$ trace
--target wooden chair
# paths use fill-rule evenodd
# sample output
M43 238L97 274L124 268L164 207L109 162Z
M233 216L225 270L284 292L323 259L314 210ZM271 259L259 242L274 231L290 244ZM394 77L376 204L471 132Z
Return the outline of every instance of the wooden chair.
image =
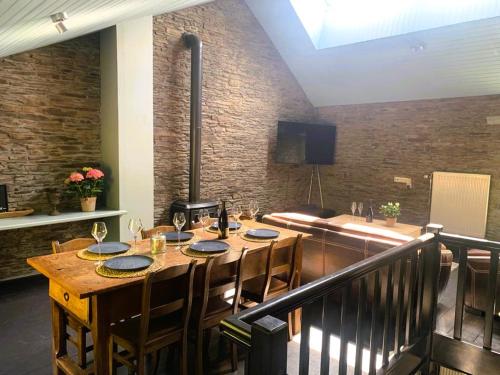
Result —
M247 308L257 303L257 304L285 293L293 289L293 285L296 275L296 268L298 252L297 249L303 234L299 234L296 238L290 238L280 241L272 241L267 250L267 256L265 273L242 283L241 297L247 302L239 306L243 308ZM292 333L291 314L288 314L288 318L289 338L291 339Z
M63 243L59 243L59 241L52 241L52 249L54 254L84 249L93 244L96 244L96 240L92 238L76 238Z
M151 229L145 230L141 230L141 235L142 239L146 239L150 238L156 233L160 233L171 232L176 230L174 226L164 225L160 226L157 226Z
M93 348L92 345L87 346L87 334L91 328L77 318L65 311L65 316L66 326L69 326L74 333L74 335L70 334L66 328L66 332L65 337L67 341L73 344L76 348L78 360L78 366L85 370L87 363L87 352L91 352ZM84 249L91 245L96 243L95 239L91 238L77 238L60 244L59 241L52 241L52 249L54 254L78 250Z
M194 273L196 265L196 260L192 260L190 264L175 266L157 272L153 272L147 275L143 283L141 315L117 324L111 327L111 339L110 346L114 372L116 363L124 364L130 371L134 371L140 375L145 374L145 355L153 354L155 365L154 374L158 367L158 350L176 343L180 344L180 371L182 375L187 375L187 335L192 303ZM120 352L117 347L123 347L124 351Z
M212 257L208 257L203 268L203 286L201 294L198 295L194 302L193 319L195 328L196 344L196 374L200 375L204 373L204 362L208 357L208 352L210 333L210 329L219 325L220 321L229 316L237 313L238 309L242 282L241 278L244 261L248 250L244 249L240 252L232 251L224 255ZM237 353L235 344L231 344L231 361L232 371L236 371L237 367ZM228 302L225 293L234 289L234 294L231 302Z

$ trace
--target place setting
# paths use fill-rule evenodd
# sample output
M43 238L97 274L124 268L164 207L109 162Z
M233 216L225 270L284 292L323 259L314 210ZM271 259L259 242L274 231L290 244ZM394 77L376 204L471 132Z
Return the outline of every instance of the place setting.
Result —
M128 244L120 242L108 242L104 243L103 241L107 234L107 229L104 222L97 222L93 224L92 233L98 244L89 246L85 251L91 254L97 254L96 273L105 277L117 278L138 277L143 276L159 268L159 264L152 257L145 255L137 254L137 236L143 228L141 220L132 218L129 222L129 229L134 237L134 247Z
M231 247L227 242L219 240L200 240L189 245L181 248L181 251L184 255L192 257L205 257L225 254L229 251Z
M185 246L190 245L197 241L200 238L191 232L182 231L182 229L186 223L186 218L184 212L176 212L173 217L172 221L176 229L176 232L166 232L161 235L165 237L165 246L176 246L177 249L180 249Z
M265 228L253 228L248 230L241 234L241 237L247 241L256 242L269 242L278 239L280 235L280 232L276 230Z
M242 233L245 229L243 225L240 221L243 211L240 205L234 205L232 208L228 209L228 227L230 234ZM204 231L206 226L206 232L218 234L219 232L219 224L217 220L214 220L208 216L208 210L203 210L207 213L202 212L199 218L199 220L203 226Z

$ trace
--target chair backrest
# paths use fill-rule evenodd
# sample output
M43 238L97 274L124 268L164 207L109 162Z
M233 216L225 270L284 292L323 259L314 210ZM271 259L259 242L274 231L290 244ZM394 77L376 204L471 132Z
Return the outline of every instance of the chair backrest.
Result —
M59 241L52 241L52 250L54 254L59 253L84 249L93 244L97 243L95 239L91 238L76 238L63 243L59 243Z
M163 225L161 226L157 226L153 228L146 230L141 230L141 235L142 239L146 239L151 238L154 234L158 233L162 233L175 231L175 226Z
M192 303L194 273L196 266L196 260L192 260L189 264L175 266L155 272L150 273L146 276L143 284L141 317L140 338L140 342L142 345L149 340L149 327L151 320L167 316L178 313L179 325L187 332Z
M297 249L303 234L299 234L294 238L289 238L279 241L272 241L267 250L267 257L265 275L265 281L261 294L263 301L268 294L271 283L271 280L273 276L287 273L286 274L286 282L289 290L291 291L296 274L296 268L298 251Z
M236 313L238 308L241 292L242 281L241 276L244 263L248 250L244 247L241 252L235 251L230 251L224 255L208 257L204 266L203 281L203 286L201 294L201 306L199 320L200 325L206 314L207 306L210 298L222 296L223 300L226 292L234 289L234 293L232 305L232 314Z

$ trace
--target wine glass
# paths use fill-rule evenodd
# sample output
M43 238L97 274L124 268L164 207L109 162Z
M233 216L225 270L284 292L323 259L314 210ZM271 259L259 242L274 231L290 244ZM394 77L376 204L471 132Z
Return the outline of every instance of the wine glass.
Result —
M355 201L353 201L351 205L351 211L353 216L355 216L356 211L357 207L357 205Z
M251 200L249 205L249 209L250 215L253 221L256 221L256 214L258 213L259 209L259 207L257 201L253 200Z
M229 233L231 233L231 229L233 226L233 232L236 236L237 232L237 219L235 213L235 209L234 207L228 210L228 221Z
M209 226L210 218L208 210L204 209L205 210L201 210L198 216L198 219L199 221L202 225L203 232L205 232L205 228L208 224Z
M99 255L99 260L97 264L99 266L103 265L102 264L101 253L101 245L100 245L106 236L107 235L107 231L106 224L103 222L94 222L92 228L91 233L97 242Z
M137 237L143 228L143 226L142 222L140 218L132 218L129 220L128 227L129 231L130 231L134 238L134 247L137 248Z
M357 208L360 218L362 217L363 207L363 202L358 202Z
M177 249L180 249L180 232L182 228L185 224L186 223L186 219L184 213L182 212L176 212L174 215L173 219L173 223L176 228L177 231L178 243Z
M232 210L235 219L236 225L236 232L238 229L238 223L240 219L240 218L243 213L242 209L240 205L235 205Z

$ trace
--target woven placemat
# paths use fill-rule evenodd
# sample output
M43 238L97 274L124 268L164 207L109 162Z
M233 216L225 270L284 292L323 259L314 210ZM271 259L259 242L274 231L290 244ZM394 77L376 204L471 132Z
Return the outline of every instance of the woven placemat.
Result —
M229 236L231 236L233 234L237 234L246 232L247 229L243 224L238 230L234 231L235 230L229 231ZM212 233L218 234L218 230L213 228L209 226L209 227L206 228L206 231Z
M259 239L248 236L245 233L241 235L242 238L247 241L261 243L270 243L274 240L279 241L280 237L279 235L277 238L269 239Z
M181 252L185 255L191 257L206 258L210 256L217 256L225 254L232 250L229 248L223 252L214 253L210 253L200 252L193 250L191 250L189 246L186 246L181 248Z
M149 267L143 270L137 271L122 271L112 270L108 268L103 265L96 267L95 271L99 275L104 277L113 278L124 278L141 277L145 276L149 273L157 271L161 268L161 264L155 260Z
M136 249L130 248L129 250L124 253L107 255L101 255L94 253L91 252L86 249L83 249L77 252L77 257L81 258L79 259L94 261L105 260L110 259L116 256L132 255L136 253Z
M180 246L184 246L192 244L200 240L200 237L199 237L195 235L189 240L185 241L180 241ZM179 246L179 242L175 241L166 241L166 246Z

